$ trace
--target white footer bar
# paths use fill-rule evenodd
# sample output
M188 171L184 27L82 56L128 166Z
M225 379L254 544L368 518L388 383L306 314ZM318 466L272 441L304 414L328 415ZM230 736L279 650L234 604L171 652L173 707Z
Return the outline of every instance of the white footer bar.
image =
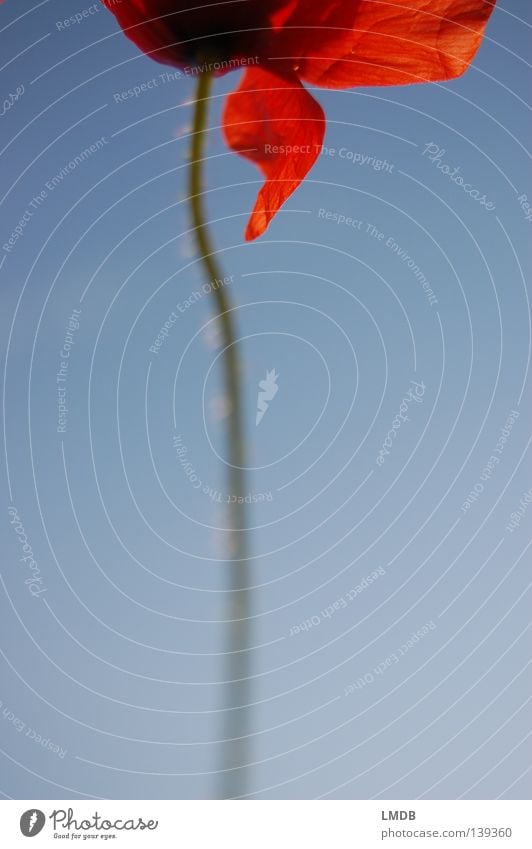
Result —
M327 849L372 849L376 847L403 847L407 849L441 849L455 847L487 847L491 849L532 849L531 803L527 801L275 801L141 801L10 801L0 801L0 833L4 847L42 847L70 845L129 847L185 847L189 849ZM35 843L29 844L27 839L35 837Z

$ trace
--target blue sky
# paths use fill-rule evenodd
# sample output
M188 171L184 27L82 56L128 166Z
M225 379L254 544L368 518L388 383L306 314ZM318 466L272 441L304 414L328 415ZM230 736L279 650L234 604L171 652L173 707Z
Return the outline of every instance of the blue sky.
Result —
M209 220L237 320L245 402L252 536L252 738L248 793L255 798L528 798L529 655L530 467L530 237L526 48L531 16L524 0L499 3L472 69L456 82L423 86L314 92L328 115L326 147L308 178L257 243L243 243L243 231L261 180L252 165L226 150L219 129L221 107L238 74L217 80L210 116L205 185ZM23 1L0 8L4 90L13 95L2 117L1 333L4 395L2 570L2 794L15 798L210 798L216 791L224 692L224 644L228 589L223 540L223 510L213 493L224 493L224 388L220 379L219 343L190 232L185 191L193 82L183 77L162 81L164 69L139 53L119 32L111 15L100 9L65 29L59 22L88 5ZM279 388L258 428L255 423L259 382L274 368ZM193 487L174 449L179 437L201 489ZM175 309L179 315L156 354L149 350ZM30 570L16 533L19 527L37 565ZM158 84L126 100L119 94L154 79ZM57 432L59 387L66 407L64 432ZM449 178L457 168L476 196Z

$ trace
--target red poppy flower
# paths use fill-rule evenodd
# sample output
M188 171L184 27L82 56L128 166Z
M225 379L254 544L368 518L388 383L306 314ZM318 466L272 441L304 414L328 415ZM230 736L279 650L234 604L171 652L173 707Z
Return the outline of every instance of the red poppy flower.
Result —
M496 0L221 0L103 0L127 34L142 50L156 60L182 68L194 66L199 73L203 65L218 75L241 67L247 67L239 87L227 99L223 121L227 145L256 164L266 177L246 231L247 240L262 234L277 211L305 177L319 154L325 130L323 110L301 83L332 88L391 85L452 79L463 73L471 63Z

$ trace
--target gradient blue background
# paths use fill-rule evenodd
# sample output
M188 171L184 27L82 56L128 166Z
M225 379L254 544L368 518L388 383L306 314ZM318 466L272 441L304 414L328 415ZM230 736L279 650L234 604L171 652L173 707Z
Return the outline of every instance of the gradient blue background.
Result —
M226 150L219 129L221 107L238 74L217 80L210 118L206 190L211 229L236 310L246 399L249 491L273 496L252 508L252 727L249 795L255 798L528 798L530 794L530 507L513 533L506 526L532 482L530 455L530 308L525 280L530 270L530 227L517 198L532 191L526 146L529 136L527 57L531 12L525 0L499 2L473 66L464 77L449 84L315 93L328 115L326 145L389 161L391 173L325 154L259 242L243 244L243 230L260 182L253 166ZM2 357L5 423L2 463L0 791L7 798L209 798L216 795L222 725L227 574L222 506L190 487L171 442L178 432L201 483L224 492L224 401L210 301L205 296L180 316L157 356L148 350L170 313L205 281L190 238L185 187L193 82L185 76L118 104L113 96L165 72L128 43L104 9L64 31L56 23L90 4L19 0L0 7L3 93L24 85L24 95L0 118L2 179L0 243L4 244L34 196L74 157L103 135L107 143L50 191L11 252L0 251ZM67 321L74 308L82 310L69 365L67 433L57 434L56 378ZM32 599L7 508L16 505L41 570L47 593ZM497 207L489 212L455 185L422 153L430 141ZM386 571L369 588L308 632L290 636L291 628L333 604L379 566ZM467 513L460 508L483 472L511 410L520 412L492 477ZM437 626L391 668L348 696L344 688L371 671L430 620ZM425 383L422 404L413 403L383 466L375 460L412 380ZM272 367L279 373L279 391L259 427L255 426L258 383ZM392 236L428 278L438 302L431 304L411 270L385 243ZM67 751L62 759L25 736L29 726ZM360 230L320 218L320 208L364 221ZM370 223L386 236L380 241L367 231ZM10 713L26 726L18 732Z

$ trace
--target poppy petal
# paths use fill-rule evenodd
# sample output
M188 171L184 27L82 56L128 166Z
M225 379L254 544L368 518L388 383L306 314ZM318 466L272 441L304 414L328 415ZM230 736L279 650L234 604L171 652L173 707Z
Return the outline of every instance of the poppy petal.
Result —
M468 68L481 42L485 26L494 7L495 0L360 0L356 2L312 0L300 0L275 46L275 55L284 62L289 58L299 77L315 85L334 88L346 88L364 85L393 85L451 79L460 75Z
M215 68L222 62L226 70L233 70L238 67L241 59L243 65L259 50L263 41L268 42L269 34L279 29L293 10L297 0L228 0L194 0L102 0L103 4L112 12L127 36L145 53L160 62L181 67L210 64Z
M119 24L128 38L132 41L145 53L149 55L154 59L165 64L180 65L183 59L183 50L179 43L180 39L173 33L172 16L167 10L160 8L160 3L147 3L143 0L128 0L118 3L114 0L102 0L103 4L114 14ZM179 15L179 10L175 9L175 15Z
M260 191L246 231L246 239L251 240L263 233L278 210L306 176L320 152L325 130L325 118L321 107L303 87L295 75L280 76L258 67L247 70L238 89L227 98L223 119L225 138L230 147L256 164L266 177L266 182Z

